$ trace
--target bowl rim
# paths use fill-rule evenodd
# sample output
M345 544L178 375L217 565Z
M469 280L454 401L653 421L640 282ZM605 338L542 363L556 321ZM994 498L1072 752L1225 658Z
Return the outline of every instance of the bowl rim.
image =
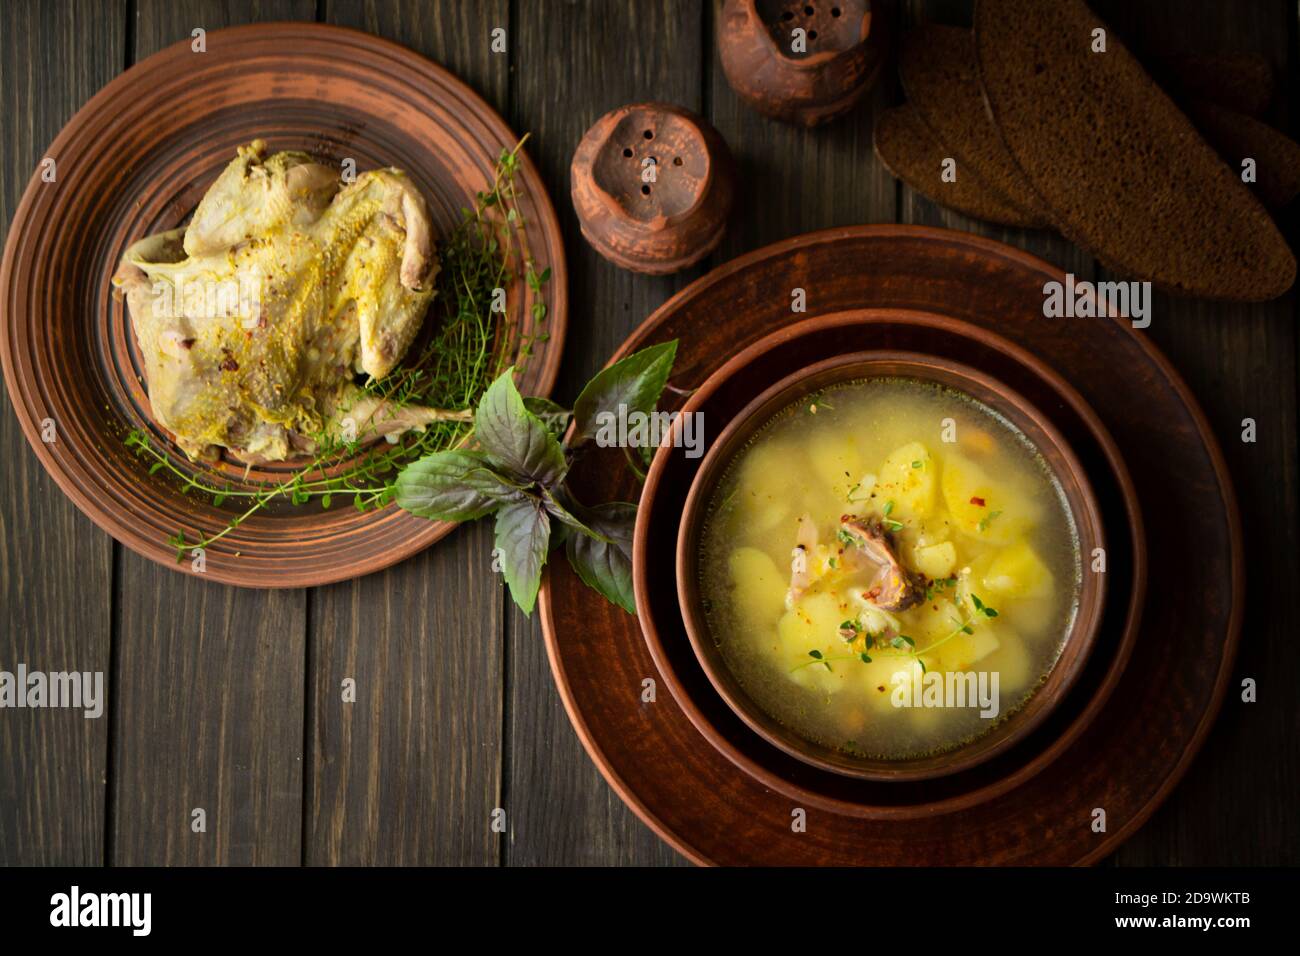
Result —
M1090 728L1119 685L1134 651L1142 623L1147 587L1148 559L1144 517L1132 474L1110 430L1082 394L1044 359L992 329L933 309L898 306L859 305L811 316L771 329L755 338L696 382L679 411L697 410L743 369L777 348L818 333L851 328L869 329L882 325L920 326L982 343L1005 354L1047 386L1090 433L1116 485L1128 533L1132 567L1126 582L1128 598L1117 646L1099 682L1059 736L999 777L955 794L903 804L883 803L829 793L813 784L784 775L758 758L742 751L708 718L689 691L677 664L667 654L667 640L677 618L664 619L651 600L648 579L650 514L672 460L670 451L662 447L653 455L641 495L633 541L633 576L638 624L654 667L666 683L676 703L703 739L742 773L799 804L864 820L908 820L958 812L1000 797L1022 785L1052 764ZM925 234L940 232L922 227L907 227ZM548 644L553 663L557 660L555 648ZM541 597L550 602L545 588Z
M746 725L769 743L808 765L845 776L875 781L916 781L954 774L981 764L1013 746L1042 724L1075 685L1091 654L1104 614L1107 585L1106 576L1087 572L1087 555L1106 541L1099 505L1085 469L1055 424L1024 396L991 375L954 360L912 350L872 349L840 353L793 371L751 399L718 434L693 477L678 526L675 569L679 608L694 654L717 694ZM886 377L935 382L960 392L1004 418L1029 441L1059 486L1079 544L1080 581L1074 617L1056 658L1031 694L984 732L966 742L933 755L910 759L860 758L812 742L772 718L745 693L721 658L698 609L700 597L696 573L698 536L707 497L738 451L737 441L746 441L774 415L806 396L811 384Z

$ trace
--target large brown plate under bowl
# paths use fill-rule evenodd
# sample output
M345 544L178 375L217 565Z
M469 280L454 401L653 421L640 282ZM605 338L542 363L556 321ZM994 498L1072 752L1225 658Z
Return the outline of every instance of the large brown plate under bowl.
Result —
M643 701L645 679L663 683L634 618L589 590L564 562L551 563L540 601L544 632L559 692L581 740L612 787L656 832L695 862L721 864L955 865L1078 864L1101 860L1145 822L1181 779L1210 731L1231 678L1243 607L1243 552L1238 511L1219 447L1190 391L1146 336L1121 317L1048 318L1042 312L1044 282L1066 282L1064 272L1033 256L992 240L948 230L890 224L833 229L793 238L731 261L675 295L630 337L613 358L668 339L680 342L673 385L701 384L737 350L801 318L790 313L789 289L808 288L814 316L883 307L938 314L1002 334L1039 357L1073 385L1110 430L1128 465L1145 522L1149 552L1147 599L1129 661L1101 711L1051 760L992 799L960 802L943 813L857 814L843 801L805 802L743 770L704 738L669 693ZM913 783L859 781L814 769L761 741L719 699L718 706L750 738L805 772L836 779L843 789L946 791L947 784L983 773L1015 754L1065 712L1066 701L1035 734L1004 754L962 774ZM616 449L604 449L573 476L574 492L582 500L634 500L639 490ZM1100 662L1107 634L1103 628L1088 669ZM1094 809L1106 808L1106 830L1094 830ZM1046 400L1020 386L1039 407L1055 415ZM1117 602L1112 578L1108 615ZM1107 523L1113 551L1118 530Z
M1046 364L1005 338L971 323L911 309L861 309L823 315L782 326L728 359L694 389L679 412L719 423L731 422L763 389L793 370L868 347L921 352L977 366L1018 391L1049 417L1084 467L1107 529L1108 566L1105 609L1090 658L1076 684L1038 728L1006 751L969 769L932 779L873 781L827 771L795 758L753 732L721 698L703 670L686 633L675 582L679 521L702 459L688 457L669 443L655 453L642 491L632 548L638 619L654 667L689 720L704 739L745 774L800 806L866 819L916 819L965 809L1015 790L1068 750L1106 705L1126 667L1137 638L1146 585L1146 543L1136 490L1113 438L1081 395ZM701 450L706 454L720 436L705 428Z
M678 532L676 555L677 589L687 633L699 662L718 693L755 732L787 753L823 769L853 777L888 781L923 780L969 769L1008 749L1041 724L1055 706L1068 694L1083 671L1102 618L1106 576L1084 570L1058 658L1028 700L994 723L985 733L961 746L925 756L888 760L855 755L810 741L764 712L733 674L707 622L700 585L700 549L709 506L730 464L760 430L789 407L830 387L844 383L885 379L915 381L952 390L1011 425L1044 461L1065 501L1071 532L1077 541L1076 559L1086 569L1086 557L1105 547L1100 511L1083 467L1052 422L1016 391L966 365L917 353L881 351L844 354L806 367L768 387L727 423L701 464L687 497ZM710 418L708 424L715 428L722 424Z
M0 276L0 360L18 419L42 464L76 505L114 538L146 557L189 573L191 560L178 565L169 537L183 531L189 540L221 531L239 512L234 498L217 507L207 496L181 494L180 485L123 444L130 429L143 429L178 462L186 461L150 416L142 368L124 304L111 296L110 279L127 244L183 223L238 146L262 137L272 150L300 149L337 165L350 158L358 171L391 165L406 170L427 200L437 239L447 235L493 178L497 157L519 139L487 104L446 70L395 44L355 30L290 22L209 32L204 55L193 54L188 39L146 59L108 84L74 116L45 153L57 163L53 183L35 173L11 225ZM330 508L279 506L259 512L205 550L206 578L259 588L323 584L379 570L428 546L452 527L411 516L393 505L361 513L346 500ZM524 155L516 179L520 195L516 245L553 276L540 293L548 309L542 325L533 320L534 293L518 274L506 289L508 311L496 344L507 363L521 364L521 342L534 342L519 381L524 394L546 394L554 383L563 341L567 308L565 260L558 222L533 163ZM241 481L245 464L227 459L192 469L209 479ZM249 478L263 482L288 476L303 462L253 468Z

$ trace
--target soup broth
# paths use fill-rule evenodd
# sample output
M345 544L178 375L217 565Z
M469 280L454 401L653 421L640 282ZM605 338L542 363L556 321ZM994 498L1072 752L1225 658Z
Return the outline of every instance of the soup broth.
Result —
M879 379L840 384L784 410L767 423L730 463L710 501L701 544L700 576L708 630L735 678L760 708L803 738L856 755L896 760L941 752L978 737L1025 703L1053 667L1076 614L1081 572L1077 533L1061 488L1026 436L992 409L950 388L908 379Z

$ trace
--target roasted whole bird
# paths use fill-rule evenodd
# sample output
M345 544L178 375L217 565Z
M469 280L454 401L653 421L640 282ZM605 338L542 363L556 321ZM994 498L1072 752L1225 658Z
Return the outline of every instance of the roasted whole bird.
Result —
M147 377L148 394L154 415L190 458L213 458L224 448L248 462L276 461L315 451L323 439L363 439L368 435L392 436L462 413L389 405L355 384L362 374L378 380L393 370L416 336L432 297L439 267L426 203L405 174L392 168L361 173L345 185L336 170L295 151L267 155L264 141L245 145L204 195L188 226L144 238L127 248L113 282L125 297Z

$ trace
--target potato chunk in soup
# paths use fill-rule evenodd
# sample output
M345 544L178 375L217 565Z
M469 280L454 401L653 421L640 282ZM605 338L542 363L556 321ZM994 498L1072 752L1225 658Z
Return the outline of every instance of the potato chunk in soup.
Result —
M701 578L709 629L731 671L757 704L800 736L830 747L865 756L897 759L947 751L984 733L1027 701L1055 663L1076 614L1081 575L1077 532L1058 482L1025 436L992 410L953 389L906 379L874 379L840 385L818 395L815 413L806 399L776 415L730 463L711 500L701 546ZM951 694L953 686L977 687L996 693L996 706Z

